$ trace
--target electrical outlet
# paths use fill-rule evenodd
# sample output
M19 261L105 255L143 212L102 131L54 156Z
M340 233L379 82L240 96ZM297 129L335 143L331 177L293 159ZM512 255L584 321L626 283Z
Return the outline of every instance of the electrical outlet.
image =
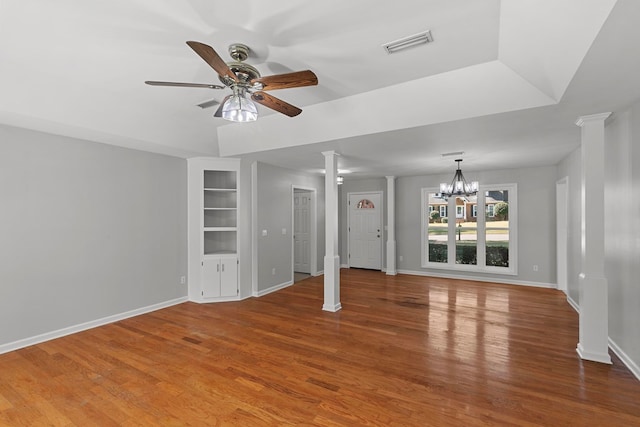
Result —
M399 257L399 261L402 262L403 261L403 257L401 254Z
M272 275L275 275L276 273L276 269L274 268L272 268Z
M181 276L180 279L180 284L182 284L182 285L186 284L186 276Z
M267 236L267 234L268 234L266 229L264 230L262 230L262 236Z
M533 265L533 271L536 272L540 269L539 268L538 265Z

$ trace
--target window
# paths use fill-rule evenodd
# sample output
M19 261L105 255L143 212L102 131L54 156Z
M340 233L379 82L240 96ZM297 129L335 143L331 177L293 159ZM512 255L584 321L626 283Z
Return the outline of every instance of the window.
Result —
M494 217L494 205L492 204L490 204L486 206L486 216L490 218Z
M422 189L422 214L424 219L422 223L422 267L459 270L488 272L502 274L517 274L516 250L517 192L517 184L503 184L499 185L482 186L477 195L468 197L457 196L444 200L436 197L437 189ZM429 214L431 205L438 206L442 218L438 221L429 221ZM445 220L447 209L455 209L457 219L450 222ZM486 215L478 217L477 212L485 211Z
M363 199L359 201L356 206L357 209L374 209L375 207L372 201L371 201L367 199Z

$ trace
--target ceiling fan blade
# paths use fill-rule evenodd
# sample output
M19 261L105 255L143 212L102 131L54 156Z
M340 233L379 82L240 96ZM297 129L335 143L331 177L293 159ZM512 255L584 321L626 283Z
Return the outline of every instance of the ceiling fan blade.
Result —
M225 86L209 84L193 83L170 82L160 81L145 81L146 84L154 86L184 87L202 88L217 89L224 89Z
M272 96L264 92L256 92L251 95L252 100L267 107L286 115L290 117L296 116L302 112L302 110L278 98Z
M238 80L237 76L236 76L222 59L215 51L212 47L202 43L194 41L187 41L186 43L221 76L225 76L237 82Z
M220 105L214 114L213 117L222 117L222 110L225 103L232 95L229 95L225 97L220 104Z
M204 109L209 108L219 103L218 102L218 101L214 99L210 99L212 100L205 101L201 103L200 103L196 105L202 109Z
M267 76L251 80L251 84L256 83L260 83L264 86L262 90L266 91L271 90L318 85L318 81L317 76L310 70Z

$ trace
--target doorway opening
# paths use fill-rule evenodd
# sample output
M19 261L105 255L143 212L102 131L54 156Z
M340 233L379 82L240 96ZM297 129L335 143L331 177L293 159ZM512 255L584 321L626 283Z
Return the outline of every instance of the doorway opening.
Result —
M556 182L556 241L557 275L557 283L558 289L562 291L566 294L568 293L568 188L568 177L564 177Z
M316 189L297 186L292 186L292 281L295 283L309 277L317 275L317 246L316 241L317 231L316 208Z

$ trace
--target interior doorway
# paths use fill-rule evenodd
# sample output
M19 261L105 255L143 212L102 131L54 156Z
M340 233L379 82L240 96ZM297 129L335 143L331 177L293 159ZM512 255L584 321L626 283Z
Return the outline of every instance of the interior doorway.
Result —
M316 214L316 189L294 186L292 187L292 281L297 282L317 273Z
M357 193L348 193L348 267L382 270L382 254L383 232L382 223L383 219L382 192L361 192Z
M568 200L568 177L564 177L556 182L556 231L557 275L557 288L567 294L568 290Z

